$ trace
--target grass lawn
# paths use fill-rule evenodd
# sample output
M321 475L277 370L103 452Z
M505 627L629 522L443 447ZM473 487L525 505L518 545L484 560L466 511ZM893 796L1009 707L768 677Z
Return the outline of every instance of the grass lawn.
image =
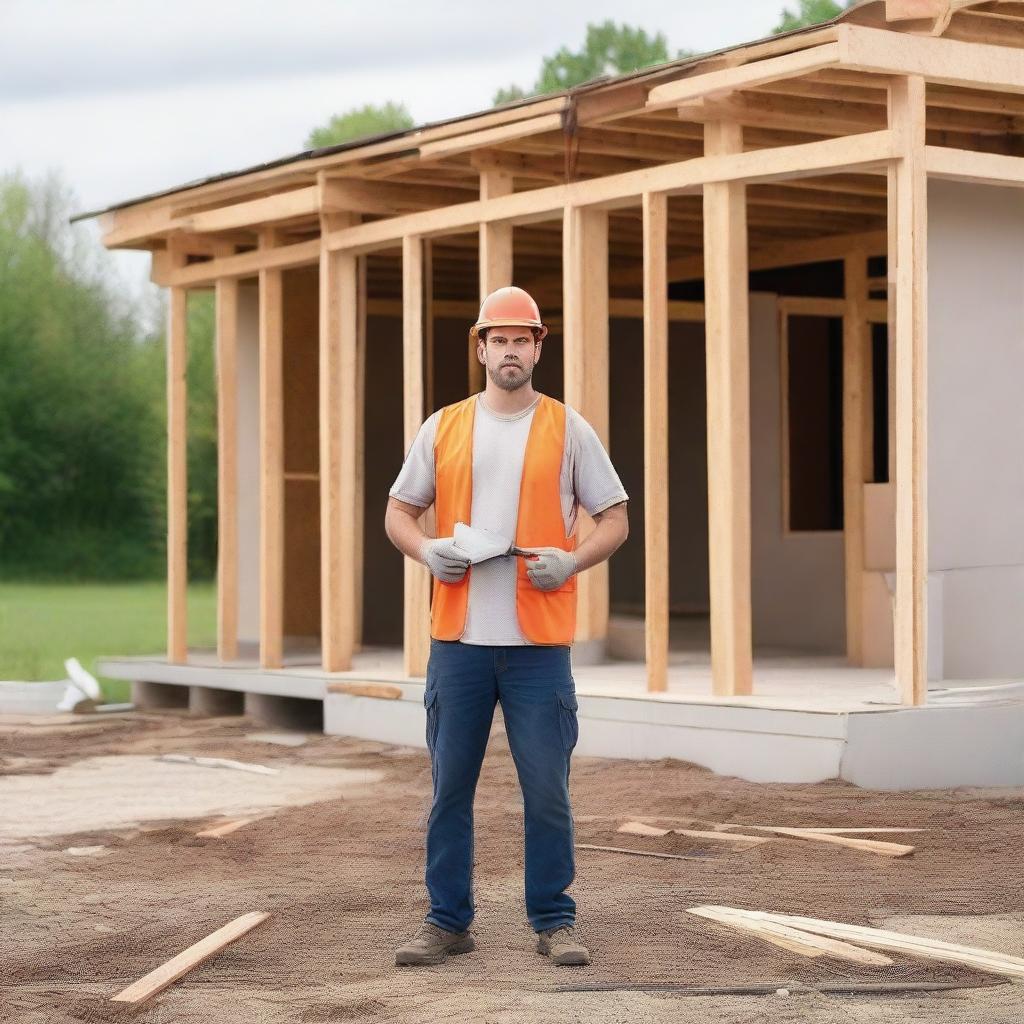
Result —
M64 659L74 656L94 675L96 656L158 653L166 649L166 585L163 581L122 583L0 583L0 680L40 680L65 678ZM216 593L214 583L198 583L188 586L188 642L190 646L214 646L216 642ZM130 682L99 677L107 701L130 700Z

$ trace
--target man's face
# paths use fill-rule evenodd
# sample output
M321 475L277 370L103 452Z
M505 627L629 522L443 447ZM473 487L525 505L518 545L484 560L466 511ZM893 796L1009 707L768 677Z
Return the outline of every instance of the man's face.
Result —
M531 326L494 326L487 330L485 339L478 342L478 351L483 357L489 377L498 387L513 392L531 380L534 368L540 357L541 343L536 341Z

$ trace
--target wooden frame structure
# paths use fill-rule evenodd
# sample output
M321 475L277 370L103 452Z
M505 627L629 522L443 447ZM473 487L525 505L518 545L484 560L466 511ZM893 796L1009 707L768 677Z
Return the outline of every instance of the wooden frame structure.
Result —
M648 689L666 688L668 639L667 340L670 282L704 278L707 360L711 652L714 694L726 697L752 692L747 270L833 259L844 260L844 462L847 652L852 665L860 662L867 325L879 303L869 298L868 256L887 256L888 313L895 355L896 578L895 671L904 703L921 704L926 692L926 191L929 178L1024 186L1024 3L1005 0L874 0L825 25L399 135L314 153L124 204L101 214L106 246L151 249L154 279L171 290L168 342L168 660L185 661L185 307L188 289L216 288L221 460L218 649L225 660L237 653L237 539L233 532L235 413L232 389L239 280L258 278L260 330L260 662L266 669L282 665L282 273L290 268L319 265L321 599L323 669L345 670L359 644L362 532L362 411L367 309L400 303L403 327L404 436L408 445L426 410L423 352L440 309L471 310L481 294L513 278L561 311L566 397L608 441L608 317L615 308L643 316L646 634ZM408 563L405 570L405 668L412 675L425 670L429 580L423 568ZM581 576L578 639L601 642L608 625L608 567ZM476 390L483 379L469 351L467 385Z

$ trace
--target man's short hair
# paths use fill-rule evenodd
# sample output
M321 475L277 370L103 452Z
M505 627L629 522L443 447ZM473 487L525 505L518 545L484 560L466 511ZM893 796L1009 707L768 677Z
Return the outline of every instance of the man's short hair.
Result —
M483 327L478 330L478 340L486 341L487 336L490 331L497 328L489 327ZM540 340L538 337L541 329L535 326L529 326L536 344Z

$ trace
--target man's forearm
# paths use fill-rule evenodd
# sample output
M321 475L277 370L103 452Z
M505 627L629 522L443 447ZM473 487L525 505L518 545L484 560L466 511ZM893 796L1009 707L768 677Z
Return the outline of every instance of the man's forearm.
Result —
M393 544L405 555L423 564L423 543L428 537L420 525L420 520L408 511L396 508L389 508L385 523L385 527L387 535Z
M628 537L628 525L625 513L625 502L620 506L613 506L596 518L594 529L575 550L577 574L608 559Z

